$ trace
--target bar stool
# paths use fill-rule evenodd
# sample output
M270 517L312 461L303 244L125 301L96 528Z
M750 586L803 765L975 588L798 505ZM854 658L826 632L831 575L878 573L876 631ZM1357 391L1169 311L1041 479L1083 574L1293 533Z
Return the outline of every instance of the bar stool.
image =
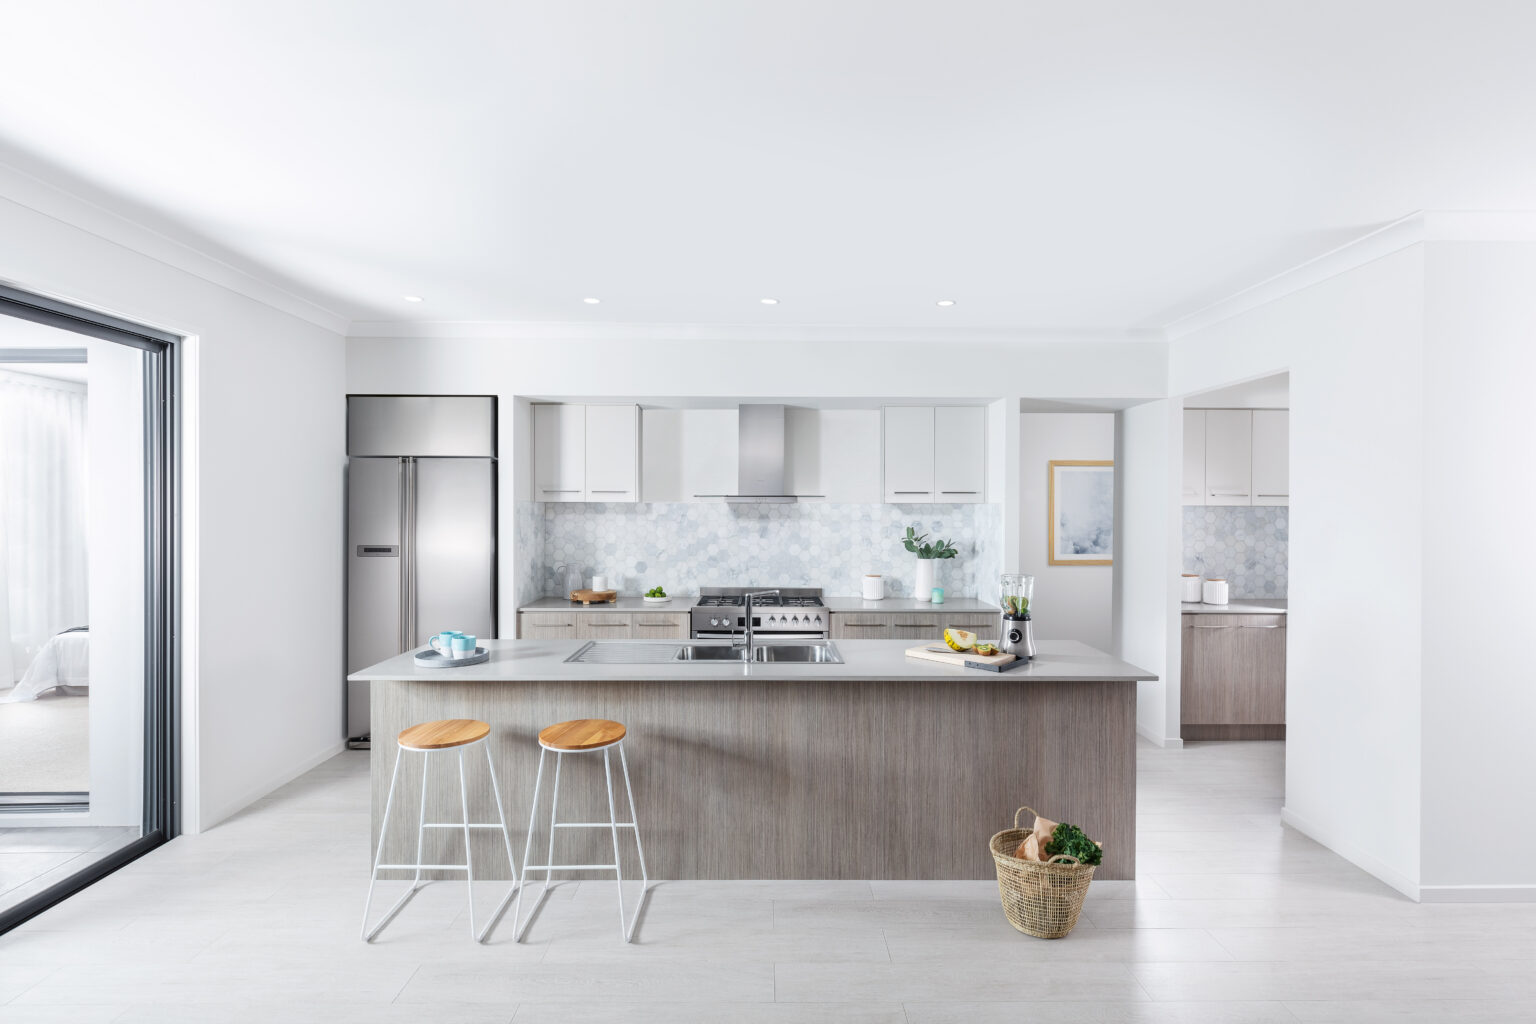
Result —
M399 732L397 757L386 802L363 918L362 935L364 941L371 941L414 894L422 888L421 871L428 869L466 872L471 938L482 943L521 884L511 845L493 762L487 740L490 730L488 723L479 720L453 719L418 724ZM496 909L483 932L476 933L474 910L471 829L499 829L502 834L514 884ZM401 762L405 751L421 752L423 764L415 864L381 864ZM458 823L429 823L425 821L425 807L430 764L434 753L445 753L456 749L463 821ZM464 767L464 751L477 744L485 751L499 823L472 823L469 819L468 798ZM411 888L385 913L370 933L368 929L368 917L379 870L415 870ZM433 828L463 829L467 861L463 864L422 864L425 830Z
M623 744L627 729L618 722L599 719L579 719L551 725L538 733L541 749L524 855L524 872L520 884L513 922L521 922L515 938L519 941L547 896L552 870L614 870L621 937L624 942L630 942L648 886L648 881L633 794ZM603 765L610 814L608 822L556 822L562 761L565 754L596 753L603 753ZM615 861L611 864L554 864L553 856L555 830L562 828L605 828L611 831ZM551 751L556 755L547 855L545 864L530 864L531 846L536 823L546 754ZM633 829L642 875L642 888L633 913L626 924L618 836L620 828ZM610 756L612 748L618 749L631 816L630 822L621 822L616 819ZM526 923L521 921L522 886L527 884L527 871L545 869L544 888Z

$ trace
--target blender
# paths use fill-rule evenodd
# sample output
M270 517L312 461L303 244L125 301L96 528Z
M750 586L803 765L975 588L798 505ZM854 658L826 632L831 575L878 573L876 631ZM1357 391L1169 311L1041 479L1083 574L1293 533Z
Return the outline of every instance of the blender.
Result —
M999 647L1001 651L1013 654L1022 661L1033 657L1036 652L1029 610L1033 592L1034 576L1017 573L1003 573L1000 580L1002 615Z

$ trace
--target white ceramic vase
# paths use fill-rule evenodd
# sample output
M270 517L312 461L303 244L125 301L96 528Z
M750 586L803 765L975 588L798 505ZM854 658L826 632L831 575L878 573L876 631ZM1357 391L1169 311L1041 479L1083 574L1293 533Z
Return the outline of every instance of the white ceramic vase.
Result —
M935 559L926 559L918 557L917 562L917 568L916 581L914 589L914 599L918 601L932 601L932 591L935 585Z

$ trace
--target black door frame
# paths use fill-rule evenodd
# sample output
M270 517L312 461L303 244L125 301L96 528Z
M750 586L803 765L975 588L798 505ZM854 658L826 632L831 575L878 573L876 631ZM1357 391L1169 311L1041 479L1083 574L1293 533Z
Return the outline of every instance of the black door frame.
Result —
M0 284L0 316L9 316L140 349L145 352L143 425L145 458L144 523L145 586L143 823L140 838L42 891L0 912L0 935L180 834L180 592L182 501L180 472L181 444L181 336Z

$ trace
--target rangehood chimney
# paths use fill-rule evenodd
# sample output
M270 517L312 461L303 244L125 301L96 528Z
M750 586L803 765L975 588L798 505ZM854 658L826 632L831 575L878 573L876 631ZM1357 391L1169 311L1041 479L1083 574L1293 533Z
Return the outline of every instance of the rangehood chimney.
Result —
M743 404L738 407L738 494L724 496L727 503L794 503L797 497L786 493L786 407L781 404Z

